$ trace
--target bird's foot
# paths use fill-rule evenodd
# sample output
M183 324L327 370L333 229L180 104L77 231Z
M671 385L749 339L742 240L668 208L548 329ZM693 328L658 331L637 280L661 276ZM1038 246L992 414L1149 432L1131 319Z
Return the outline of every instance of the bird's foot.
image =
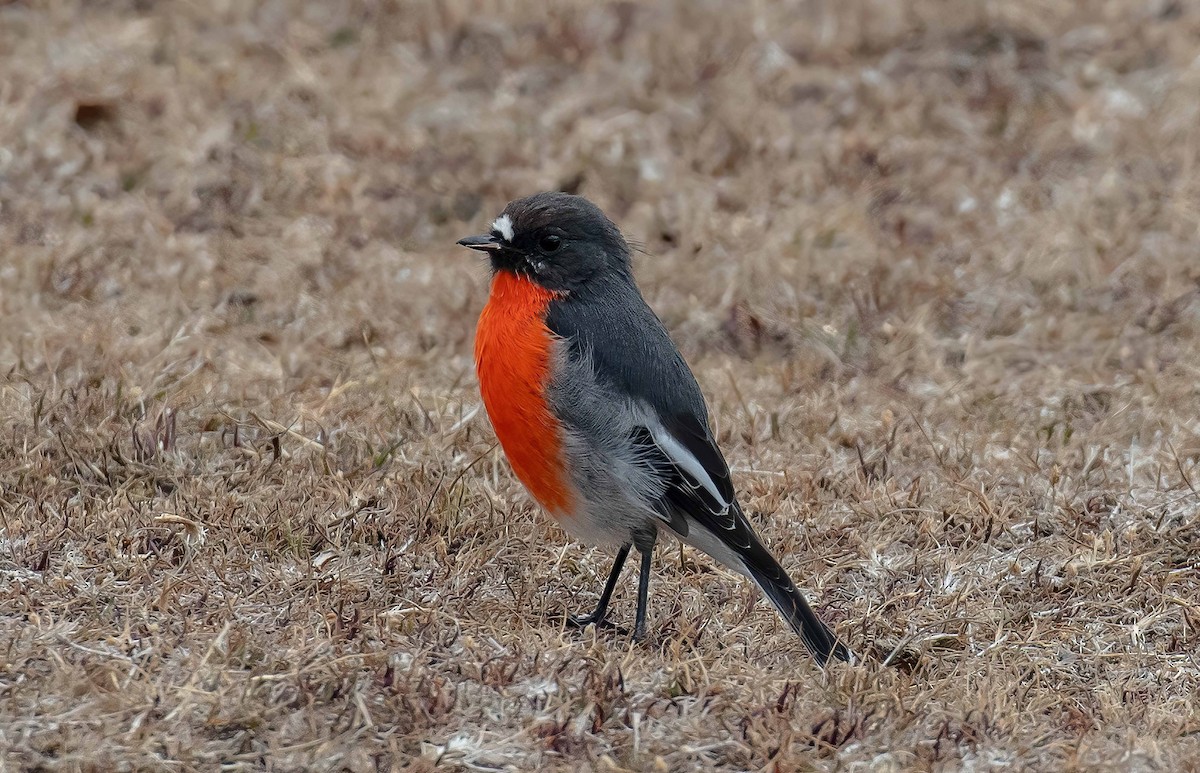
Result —
M593 614L581 615L568 614L566 619L568 624L573 627L582 629L590 625L595 625L598 629L611 630L617 631L621 633L627 633L626 629L623 628L610 621L606 616Z

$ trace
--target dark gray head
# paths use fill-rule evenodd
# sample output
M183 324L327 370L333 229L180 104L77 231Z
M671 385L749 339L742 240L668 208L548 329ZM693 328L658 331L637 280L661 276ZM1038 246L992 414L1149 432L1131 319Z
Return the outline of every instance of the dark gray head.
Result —
M546 192L510 202L492 224L490 234L465 238L457 244L489 253L494 271L510 271L529 278L548 289L559 291L574 291L583 287L594 277L610 272L630 273L630 250L619 230L600 209L583 197L557 192Z

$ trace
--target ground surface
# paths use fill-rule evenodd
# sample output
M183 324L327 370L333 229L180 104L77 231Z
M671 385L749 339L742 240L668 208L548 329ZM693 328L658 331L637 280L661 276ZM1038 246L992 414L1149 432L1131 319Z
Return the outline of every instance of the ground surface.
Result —
M548 10L539 2L43 2L0 2L0 768L40 770L777 770L1198 769L1200 756L1200 9L1188 2L585 4ZM687 550L659 549L648 643L632 647L620 633L563 630L563 614L592 604L610 559L572 544L536 512L507 469L480 408L470 357L473 323L486 294L487 268L453 241L482 229L508 199L555 186L589 194L646 250L636 262L640 283L698 373L750 517L844 638L875 662L821 672L748 583ZM617 622L632 618L632 573L617 596Z

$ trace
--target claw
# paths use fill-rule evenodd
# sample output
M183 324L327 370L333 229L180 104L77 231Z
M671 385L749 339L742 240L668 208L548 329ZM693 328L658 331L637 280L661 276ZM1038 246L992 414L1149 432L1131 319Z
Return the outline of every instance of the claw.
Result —
M596 628L602 630L612 630L621 633L627 633L627 630L611 621L606 617L597 618L596 614L580 615L567 615L567 623L572 627L581 629L594 624Z

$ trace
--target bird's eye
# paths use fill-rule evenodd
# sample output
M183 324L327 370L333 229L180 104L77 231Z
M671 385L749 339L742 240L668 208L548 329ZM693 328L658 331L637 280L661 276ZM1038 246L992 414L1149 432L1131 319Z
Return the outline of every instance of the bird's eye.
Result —
M556 235L551 234L542 237L539 241L539 247L544 252L554 252L560 247L561 243L560 237Z

